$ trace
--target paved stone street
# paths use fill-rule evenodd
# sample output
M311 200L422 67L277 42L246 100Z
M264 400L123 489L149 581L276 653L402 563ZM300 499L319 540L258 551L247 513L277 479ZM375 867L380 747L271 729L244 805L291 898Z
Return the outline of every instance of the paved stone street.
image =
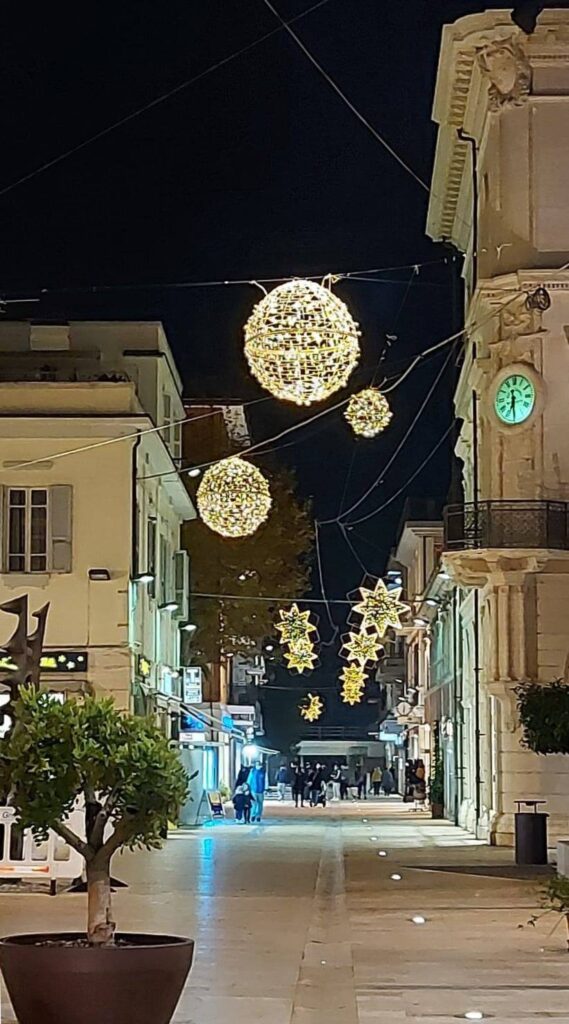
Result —
M512 851L488 849L447 823L412 814L396 800L300 810L268 804L267 824L247 828L228 822L177 835L162 852L116 857L114 873L130 882L130 888L115 894L116 915L123 930L167 931L196 937L197 957L175 1019L176 1024L314 1024L448 1024L475 1009L494 1021L539 1024L546 1020L569 1024L569 964L562 927L551 935L551 917L534 928L519 929L536 905L536 879L511 878ZM74 929L83 925L84 896L50 896L0 893L1 932ZM3 1024L14 1021L4 997ZM412 923L413 915L423 915L425 924Z

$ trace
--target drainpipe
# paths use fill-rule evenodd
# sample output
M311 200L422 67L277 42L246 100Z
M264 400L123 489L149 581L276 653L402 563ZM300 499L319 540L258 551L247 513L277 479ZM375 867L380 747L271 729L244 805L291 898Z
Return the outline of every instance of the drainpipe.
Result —
M455 798L454 817L455 825L459 825L459 812L463 796L463 779L464 775L463 762L462 706L462 680L458 667L458 587L454 586L453 591L452 605L453 639L453 715L455 758L455 770L457 781L457 790Z
M478 827L481 808L481 762L480 739L481 735L480 728L480 647L479 624L479 590L475 587L474 592L474 686L475 708L475 798L476 822Z
M138 451L141 441L141 435L139 431L132 447L131 460L131 536L130 581L128 589L128 606L129 628L130 628L132 593L132 581L138 572L138 544L139 538L137 496L137 463ZM134 711L133 672L131 678L131 686L130 701L131 711Z
M476 139L464 132L462 127L457 130L458 137L463 141L470 145L471 151L472 191L473 196L472 211L472 294L475 291L478 279L478 255L479 233L479 197L478 174L478 152Z

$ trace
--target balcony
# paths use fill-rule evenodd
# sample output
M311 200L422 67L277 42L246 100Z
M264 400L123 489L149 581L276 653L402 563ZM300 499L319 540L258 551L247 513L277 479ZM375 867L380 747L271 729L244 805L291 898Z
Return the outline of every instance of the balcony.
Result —
M450 552L454 551L488 549L532 549L569 550L569 503L556 501L505 501L499 500L448 506L444 512L444 550Z

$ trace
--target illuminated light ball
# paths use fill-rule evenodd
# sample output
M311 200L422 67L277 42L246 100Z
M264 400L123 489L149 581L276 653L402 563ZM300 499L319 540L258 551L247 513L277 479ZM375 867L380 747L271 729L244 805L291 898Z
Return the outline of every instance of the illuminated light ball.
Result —
M398 881L402 880L402 876L400 874L396 873L395 873L390 876L393 881Z
M236 456L232 456L213 465L205 472L197 492L197 503L200 516L208 527L225 537L243 537L253 534L263 522L267 519L272 502L268 482L258 468Z
M262 386L277 398L305 406L324 400L344 386L360 357L359 330L346 305L328 289L313 281L293 280L276 287L256 305L245 327L245 355L252 373Z
M386 398L377 388L368 388L350 397L344 416L356 435L368 438L375 437L387 427L393 415Z

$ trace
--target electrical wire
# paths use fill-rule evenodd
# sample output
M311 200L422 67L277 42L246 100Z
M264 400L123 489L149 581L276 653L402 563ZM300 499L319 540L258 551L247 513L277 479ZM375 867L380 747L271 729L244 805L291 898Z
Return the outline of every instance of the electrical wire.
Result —
M278 596L266 597L242 595L217 593L192 592L191 596L196 598L228 600L240 600L260 602L283 602L288 603L299 602L311 604L327 604L352 605L357 602L346 599L336 599L330 598L322 599L308 598L296 596L292 597Z
M132 121L144 113L156 107L244 54L251 51L270 38L280 33L288 23L284 23L276 29L270 31L226 57L221 59L198 74L188 79L139 108L96 133L80 143L70 148L4 187L0 189L0 197L62 162L71 156L110 134L118 128ZM297 22L330 1L320 0L303 12L290 19L291 23Z
M128 434L106 439L86 445L40 457L13 465L4 467L12 471L49 461L53 461L57 459L81 453L119 442L138 438L142 436L167 430L184 423L191 423L223 413L222 408L217 408L198 416L188 416L159 426L155 426L142 430L138 430ZM269 400L267 397L242 403L245 407ZM163 474L156 474L160 476L183 472L176 468Z
M369 496L378 485L383 482L383 478L390 468L407 441L415 427L428 403L439 383L452 357L454 349L453 345L427 392L422 402L411 423L386 464L380 471L372 483L360 497L357 501L352 504L341 516L341 520L345 519L353 513Z
M321 593L324 600L329 624L332 630L332 635L326 646L331 645L335 640L338 633L338 628L332 616L330 606L327 595L324 578L320 544L319 527L319 523L315 520L315 544L318 572Z
M377 508L371 512L347 524L348 528L364 522L374 517L395 501L406 489L420 473L436 453L455 426L454 419L444 432L442 436L417 469L393 495Z
M253 278L220 279L180 282L125 283L121 284L78 286L66 288L42 288L38 294L44 295L85 292L100 293L120 291L135 291L139 290L208 288L232 286L278 284L293 280L295 275L275 277L265 277L257 276ZM338 283L352 280L375 283L385 283L360 275L378 274L445 264L456 260L456 258L447 256L439 259L382 268L371 268L367 270L341 271L331 274L332 278ZM303 279L320 281L329 274L322 271L316 274L303 275ZM394 284L402 284L406 283L393 278L389 283ZM434 282L423 282L429 286L436 287ZM31 301L20 298L20 301ZM384 279L387 284L389 279Z
M328 74L288 23L283 19L270 0L262 0L266 5L312 64L349 109L371 134L387 151L427 193L431 192L429 185L415 172L348 98L329 74Z
M348 536L344 526L341 522L337 524L345 542L359 566L365 575L373 575L368 570L366 566L363 562Z

